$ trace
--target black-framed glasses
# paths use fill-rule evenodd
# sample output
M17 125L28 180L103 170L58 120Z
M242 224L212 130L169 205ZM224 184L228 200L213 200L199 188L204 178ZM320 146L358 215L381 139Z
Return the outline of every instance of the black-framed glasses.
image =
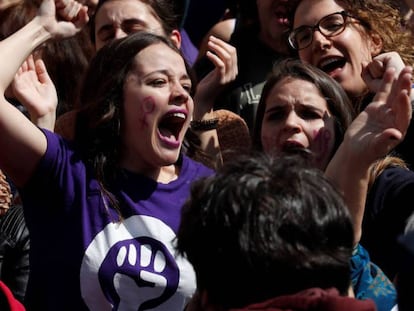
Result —
M312 44L313 38L313 33L317 30L326 37L331 37L336 36L343 32L346 26L348 17L354 18L345 11L340 11L342 12L337 12L327 15L320 19L316 25L312 26L303 25L295 29L290 33L288 38L288 42L291 47L296 50L300 50L306 48Z

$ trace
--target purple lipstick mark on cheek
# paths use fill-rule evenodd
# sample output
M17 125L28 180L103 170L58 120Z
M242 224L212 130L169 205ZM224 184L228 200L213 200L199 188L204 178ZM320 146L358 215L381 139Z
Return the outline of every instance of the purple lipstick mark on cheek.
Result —
M264 152L272 154L280 151L281 147L278 143L277 136L275 135L270 135L272 136L267 135L262 137L262 147Z
M153 97L149 96L149 97L144 98L143 102L141 106L142 113L142 117L140 121L141 125L141 128L147 127L148 125L148 119L150 115L154 113L155 109L155 101Z
M330 131L324 128L322 128L317 131L314 132L314 150L315 156L316 154L315 160L319 162L319 161L323 160L324 157L328 156L329 148L332 137L332 135Z

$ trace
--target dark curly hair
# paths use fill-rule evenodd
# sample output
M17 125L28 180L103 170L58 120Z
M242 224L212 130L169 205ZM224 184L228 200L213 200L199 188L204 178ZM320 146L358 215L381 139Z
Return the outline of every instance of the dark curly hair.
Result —
M272 158L261 153L254 156L244 156L227 163L215 175L193 183L191 196L183 208L181 222L177 237L177 248L180 253L185 255L195 268L198 289L207 292L209 301L226 309L237 308L278 296L292 294L308 288L318 287L325 289L335 287L342 295L346 295L350 284L350 262L353 246L353 228L349 213L341 196L324 176L322 171L308 166L299 155L294 155Z

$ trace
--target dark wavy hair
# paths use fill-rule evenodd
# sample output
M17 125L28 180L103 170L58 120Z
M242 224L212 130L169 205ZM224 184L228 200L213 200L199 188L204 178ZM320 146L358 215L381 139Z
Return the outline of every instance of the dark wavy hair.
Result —
M350 285L350 262L353 246L353 228L351 219L342 197L319 169L311 167L298 154L274 158L259 153L254 156L244 156L229 162L218 171L216 175L198 181L193 184L190 198L183 207L180 227L177 236L177 249L180 254L185 255L195 269L198 289L208 293L209 302L227 309L240 308L249 304L263 301L281 295L289 295L305 289L316 287L326 289L336 287L342 295L346 295Z
M335 119L335 141L333 153L336 151L343 139L344 133L356 115L353 107L347 95L341 86L333 79L321 70L311 65L304 63L297 59L291 58L284 58L274 64L273 69L268 78L263 88L257 111L255 125L253 132L253 145L256 150L262 151L261 132L262 124L266 107L266 101L273 87L280 81L287 78L298 79L310 82L317 88L327 101L328 110Z

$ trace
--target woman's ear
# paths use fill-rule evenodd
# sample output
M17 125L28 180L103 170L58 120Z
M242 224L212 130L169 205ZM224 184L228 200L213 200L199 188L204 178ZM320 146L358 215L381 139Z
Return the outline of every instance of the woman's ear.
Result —
M181 35L179 31L179 30L176 30L176 29L171 32L170 37L171 41L175 44L177 48L180 48L181 46Z
M375 32L371 34L370 47L371 52L371 56L374 57L378 55L382 52L383 48L383 41L382 39L378 33Z

